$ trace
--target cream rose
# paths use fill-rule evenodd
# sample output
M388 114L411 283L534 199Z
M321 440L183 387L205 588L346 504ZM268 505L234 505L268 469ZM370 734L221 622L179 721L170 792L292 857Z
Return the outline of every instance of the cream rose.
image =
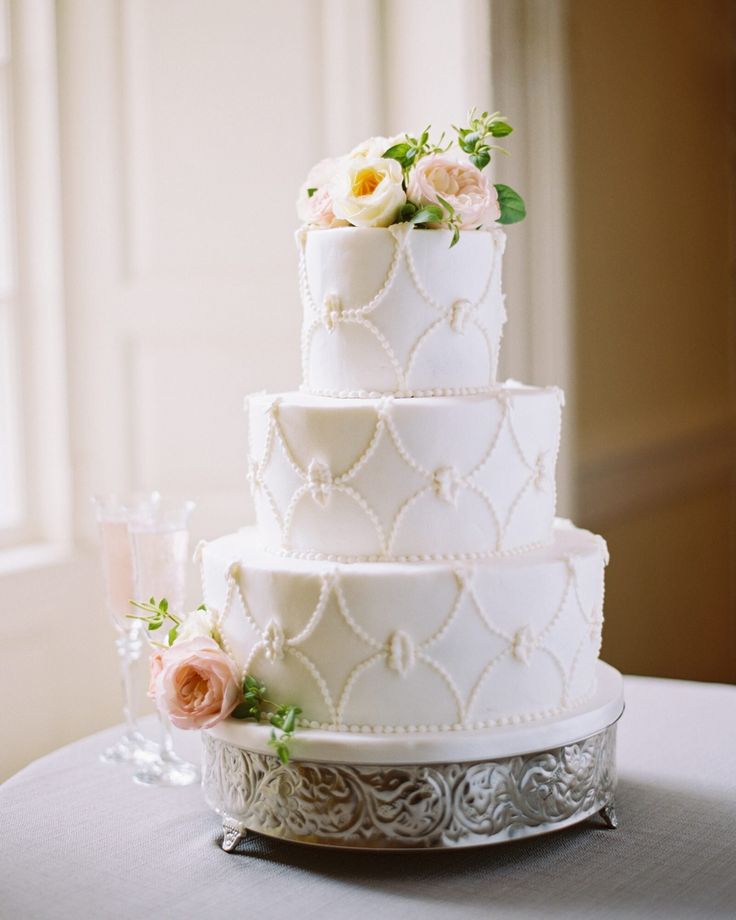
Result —
M335 215L358 227L386 227L396 222L399 211L407 199L402 184L402 170L398 162L392 159L357 157L349 157L342 165L328 187Z
M187 614L177 632L176 641L186 641L193 638L200 637L212 637L213 629L213 619L211 613L207 610L198 609Z
M367 139L354 147L348 157L361 157L368 159L382 158L385 152L397 144L405 141L405 134L390 137L376 136Z
M162 667L154 681L155 700L159 708L166 713L176 727L184 729L197 729L213 727L229 715L242 699L242 690L238 673L234 664L212 638L201 636L178 642L164 653Z
M501 216L496 190L483 173L471 163L459 160L440 154L431 154L419 160L410 173L407 191L408 200L417 205L439 204L439 197L445 199L454 209L460 220L459 228L468 229L491 226Z
M321 161L314 166L308 175L307 179L300 189L297 201L297 212L301 221L309 225L324 228L330 228L340 226L346 226L347 222L336 217L333 210L331 198L327 190L327 186L338 170L341 162L341 158L329 158Z

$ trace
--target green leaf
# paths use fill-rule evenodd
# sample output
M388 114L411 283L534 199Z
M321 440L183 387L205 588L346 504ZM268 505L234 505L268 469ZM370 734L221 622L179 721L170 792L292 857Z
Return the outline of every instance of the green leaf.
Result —
M297 707L291 706L288 711L288 713L284 719L281 726L284 732L290 734L293 732L296 726L296 720L298 712Z
M244 682L244 689L247 691L253 691L257 696L262 697L267 693L265 685L256 678L250 675L246 675Z
M501 120L490 123L489 129L490 127L490 134L495 137L503 137L507 136L513 132L513 127L506 122Z
M460 231L458 227L454 225L453 230L453 235L451 240L450 247L451 248L456 245L459 241L460 237Z
M168 642L169 646L172 646L176 640L178 633L178 627L174 626L169 630L168 637Z
M399 161L403 161L407 154L410 148L410 144L405 142L401 142L394 145L382 154L383 158L388 158L395 159Z
M231 717L240 720L246 720L255 718L253 714L252 709L247 703L241 703L231 712Z
M406 202L399 211L399 222L404 222L411 221L418 210L417 206L410 202Z
M168 611L168 602L166 598L162 598L160 602L159 603L159 609L165 613Z
M288 743L290 739L290 736L284 735L278 737L273 729L268 744L275 749L277 755L282 764L288 764L290 757Z
M500 216L497 223L504 225L512 224L523 220L526 216L526 209L525 204L520 195L509 186L502 184L496 184L495 187L497 192L500 211Z
M311 187L313 188L307 188L307 194L308 198L310 198L319 190L315 187Z
M207 607L206 604L202 603L196 608L198 612L199 611L207 611Z
M472 164L476 166L480 170L484 169L489 163L491 158L490 153L487 148L481 148L478 152L470 154L469 158Z
M416 224L420 223L439 222L443 220L443 216L442 209L437 205L426 205L416 212L411 220Z
M451 218L455 216L455 210L453 206L445 199L439 195L437 195L438 202L445 210Z

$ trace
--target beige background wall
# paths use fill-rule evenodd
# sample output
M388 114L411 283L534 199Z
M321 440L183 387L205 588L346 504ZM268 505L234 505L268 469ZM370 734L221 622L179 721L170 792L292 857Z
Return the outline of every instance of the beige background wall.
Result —
M608 572L604 656L626 671L710 680L736 681L736 597L734 593L734 211L734 14L729 0L572 0L569 33L574 197L576 412L579 520L606 533L612 555Z
M283 0L267 3L250 0L11 0L17 24L41 17L56 60L35 78L51 88L51 113L58 107L60 222L63 233L63 308L52 336L64 386L52 389L63 410L36 419L40 460L53 440L71 487L63 496L49 479L63 519L55 544L0 577L0 697L19 701L0 716L0 778L54 747L120 719L113 635L104 618L90 492L111 487L158 485L199 498L193 537L217 535L248 520L242 394L257 388L282 389L297 383L299 310L292 231L294 192L311 162L372 133L454 118L473 103L506 105L518 128L508 180L531 193L529 222L510 239L507 279L511 328L505 341L509 372L539 383L567 381L567 500L581 522L604 531L611 547L604 654L627 671L736 681L733 558L733 403L730 394L733 267L727 208L734 195L733 134L728 117L728 0L496 0ZM405 52L407 32L422 46L443 49L418 72Z

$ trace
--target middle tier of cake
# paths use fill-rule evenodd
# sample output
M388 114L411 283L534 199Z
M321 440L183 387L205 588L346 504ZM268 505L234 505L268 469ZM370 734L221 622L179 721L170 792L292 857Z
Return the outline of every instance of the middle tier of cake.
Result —
M557 387L537 388L508 383L486 395L400 399L333 399L297 393L277 395L258 394L248 398L250 449L249 476L260 536L269 550L296 557L342 561L431 561L502 556L550 544L555 510L555 470L560 436L562 393Z

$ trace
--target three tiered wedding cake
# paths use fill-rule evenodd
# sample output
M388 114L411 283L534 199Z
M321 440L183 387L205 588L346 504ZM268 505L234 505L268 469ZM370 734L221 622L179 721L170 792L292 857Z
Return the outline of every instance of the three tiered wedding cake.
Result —
M500 276L503 230L462 231L457 246L449 249L449 231L396 227L300 231L305 380L302 392L250 396L250 478L258 526L209 543L200 550L205 602L222 613L220 631L225 647L246 672L256 674L279 699L298 700L307 726L349 732L448 732L543 719L573 707L593 693L602 624L604 540L555 519L555 464L560 434L561 390L495 383L494 375L503 318Z
M497 739L508 754L544 749L531 743L534 731L552 744L555 726L568 725L574 742L590 733L595 706L608 705L601 729L620 712L620 690L599 657L607 548L602 538L555 518L555 472L564 394L557 388L496 382L500 340L506 316L500 278L506 236L500 225L524 215L518 196L505 186L489 186L475 159L484 155L477 142L468 161L453 160L422 137L371 139L340 161L320 164L304 188L301 207L307 223L297 234L303 318L301 391L248 397L250 452L248 474L258 525L198 547L206 606L216 617L218 642L244 675L256 675L274 699L294 701L300 708L291 764L280 766L267 752L264 726L227 719L209 732L205 787L215 808L247 825L295 839L374 846L387 843L370 829L411 793L383 794L389 765L467 761ZM596 789L586 807L606 805L612 784L612 753L600 745L579 753ZM272 780L290 787L294 820L261 816L250 824L243 816ZM380 780L348 778L333 766L327 779L315 763L383 764ZM322 800L321 815L334 832L312 816L296 786ZM366 813L349 833L341 823L353 799ZM467 843L484 837L476 828L443 838ZM429 845L426 827L420 838L408 832L403 845ZM312 778L287 773L312 760ZM368 806L364 785L370 785L382 801ZM468 130L458 138L463 152L474 142ZM549 817L543 819L568 823L572 811ZM235 760L222 767L222 745Z

